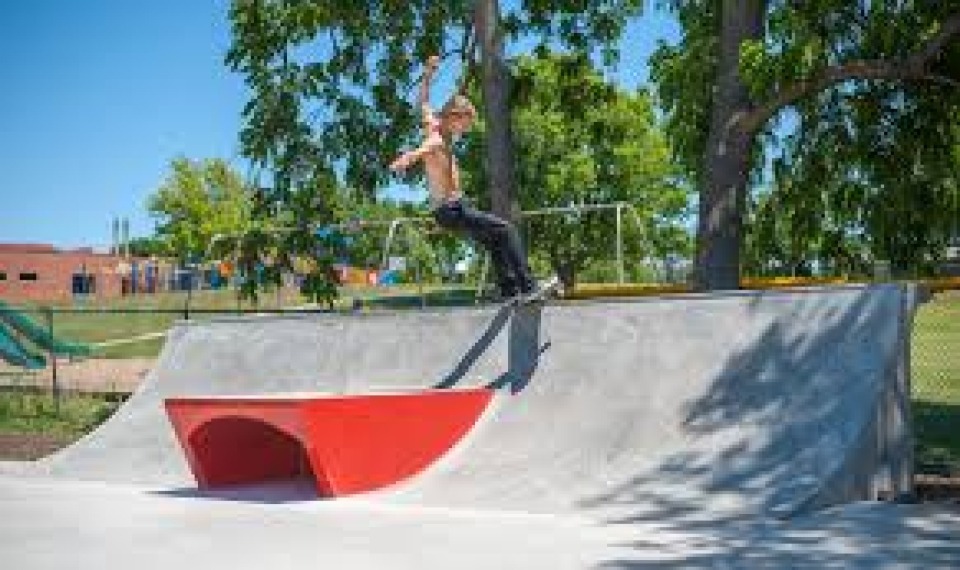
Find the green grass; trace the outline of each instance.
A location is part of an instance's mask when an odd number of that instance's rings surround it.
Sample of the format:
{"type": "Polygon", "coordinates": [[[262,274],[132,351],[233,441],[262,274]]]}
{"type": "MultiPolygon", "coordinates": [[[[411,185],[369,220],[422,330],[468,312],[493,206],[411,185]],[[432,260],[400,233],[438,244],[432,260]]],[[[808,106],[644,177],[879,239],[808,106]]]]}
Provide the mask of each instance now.
{"type": "MultiPolygon", "coordinates": [[[[112,300],[54,304],[53,309],[53,333],[58,338],[93,344],[120,339],[130,339],[142,335],[167,331],[175,322],[187,315],[187,297],[184,292],[131,296],[112,300]],[[127,313],[107,312],[120,310],[127,313]]],[[[275,293],[264,294],[257,306],[249,302],[238,303],[233,290],[195,292],[191,293],[189,307],[191,320],[202,320],[243,310],[272,310],[301,304],[303,300],[296,291],[284,291],[279,299],[275,293]],[[215,313],[195,311],[220,311],[215,313]]],[[[94,350],[93,357],[107,358],[156,357],[165,340],[161,337],[94,350]]],[[[17,305],[32,318],[46,324],[45,305],[17,305]]]]}
{"type": "Polygon", "coordinates": [[[36,433],[73,438],[80,437],[107,419],[121,403],[118,397],[70,394],[62,395],[59,400],[59,410],[54,399],[49,393],[45,394],[17,391],[0,391],[0,431],[7,433],[36,433]]]}
{"type": "MultiPolygon", "coordinates": [[[[53,327],[55,336],[62,339],[93,344],[120,339],[131,339],[138,336],[167,331],[175,322],[185,318],[187,298],[184,292],[138,295],[103,301],[91,300],[86,302],[54,304],[53,327]],[[116,310],[133,312],[122,313],[108,312],[116,310]]],[[[238,304],[234,290],[192,292],[189,305],[191,320],[203,320],[236,313],[237,311],[278,310],[305,305],[306,301],[296,290],[285,289],[279,297],[274,291],[263,293],[257,305],[247,301],[238,304]]],[[[364,299],[364,306],[420,307],[419,287],[406,285],[389,287],[355,287],[342,289],[337,308],[348,309],[353,299],[364,299]]],[[[95,349],[92,357],[111,358],[154,357],[158,355],[165,340],[160,337],[130,343],[95,349]]],[[[430,305],[442,305],[448,296],[459,291],[462,287],[423,286],[430,305]]],[[[46,305],[38,304],[28,305],[20,304],[15,307],[27,311],[30,317],[42,323],[46,323],[46,305]]]]}
{"type": "Polygon", "coordinates": [[[912,342],[912,357],[913,407],[917,446],[917,461],[921,468],[960,472],[960,292],[948,292],[939,295],[920,308],[917,315],[912,342]]]}

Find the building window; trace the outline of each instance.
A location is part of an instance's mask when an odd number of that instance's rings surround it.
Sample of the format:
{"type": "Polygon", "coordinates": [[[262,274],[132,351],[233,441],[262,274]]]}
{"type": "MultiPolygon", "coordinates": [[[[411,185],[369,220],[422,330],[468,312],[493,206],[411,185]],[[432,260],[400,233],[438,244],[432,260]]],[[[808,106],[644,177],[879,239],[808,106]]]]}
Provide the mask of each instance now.
{"type": "Polygon", "coordinates": [[[72,294],[76,296],[87,295],[92,295],[96,293],[96,281],[94,275],[83,273],[76,273],[72,275],[72,294]]]}
{"type": "Polygon", "coordinates": [[[5,281],[7,280],[7,276],[6,272],[2,271],[0,271],[0,281],[5,281]]]}
{"type": "Polygon", "coordinates": [[[38,279],[37,273],[32,272],[19,273],[19,281],[37,281],[38,279]]]}

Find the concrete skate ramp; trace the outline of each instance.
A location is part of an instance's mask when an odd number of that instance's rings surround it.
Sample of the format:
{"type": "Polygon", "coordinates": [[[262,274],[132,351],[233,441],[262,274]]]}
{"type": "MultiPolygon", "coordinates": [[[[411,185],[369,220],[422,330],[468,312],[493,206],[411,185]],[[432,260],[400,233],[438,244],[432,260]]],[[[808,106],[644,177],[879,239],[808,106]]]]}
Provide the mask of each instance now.
{"type": "MultiPolygon", "coordinates": [[[[509,326],[509,310],[470,310],[433,313],[261,316],[177,323],[171,330],[155,366],[140,387],[109,421],[75,444],[47,458],[33,463],[0,463],[0,472],[29,475],[47,475],[73,479],[187,486],[195,483],[162,406],[164,398],[176,396],[242,395],[313,392],[343,394],[420,389],[440,383],[450,374],[452,365],[477,341],[478,332],[509,326]]],[[[478,357],[490,377],[497,368],[497,349],[478,357]]]]}
{"type": "Polygon", "coordinates": [[[157,365],[141,389],[113,419],[78,444],[32,467],[58,476],[188,486],[193,483],[161,407],[162,398],[173,395],[271,393],[289,391],[349,393],[433,386],[443,388],[493,386],[502,392],[478,426],[452,452],[424,474],[376,495],[382,501],[529,512],[601,514],[611,520],[640,520],[699,512],[788,515],[835,502],[874,497],[879,490],[904,491],[909,479],[906,353],[913,308],[912,290],[890,285],[783,292],[755,292],[659,299],[571,303],[516,310],[458,309],[439,312],[304,317],[235,319],[175,326],[157,365]]]}
{"type": "Polygon", "coordinates": [[[518,374],[504,378],[515,397],[502,397],[495,412],[442,465],[389,494],[388,500],[437,505],[544,512],[602,513],[606,519],[630,522],[694,515],[701,512],[788,516],[833,503],[875,498],[879,492],[906,492],[909,485],[907,339],[914,306],[912,290],[883,286],[796,292],[751,293],[661,301],[639,301],[526,310],[517,316],[509,368],[518,374]],[[530,355],[542,351],[539,361],[531,364],[530,355]]]}

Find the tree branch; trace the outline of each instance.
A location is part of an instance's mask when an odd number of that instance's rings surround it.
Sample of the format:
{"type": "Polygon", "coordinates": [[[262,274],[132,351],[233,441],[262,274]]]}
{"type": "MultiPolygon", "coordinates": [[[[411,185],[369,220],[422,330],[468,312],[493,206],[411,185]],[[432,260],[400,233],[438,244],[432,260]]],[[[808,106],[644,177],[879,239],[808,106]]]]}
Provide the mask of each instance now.
{"type": "Polygon", "coordinates": [[[960,85],[957,80],[930,73],[928,68],[948,45],[960,35],[960,12],[951,15],[943,22],[939,31],[919,49],[906,58],[887,60],[856,60],[825,69],[818,74],[787,86],[775,93],[764,103],[755,107],[751,112],[741,114],[735,118],[735,127],[745,133],[754,133],[765,125],[769,119],[781,109],[808,95],[821,91],[839,83],[853,79],[903,81],[930,81],[955,87],[960,85]]]}

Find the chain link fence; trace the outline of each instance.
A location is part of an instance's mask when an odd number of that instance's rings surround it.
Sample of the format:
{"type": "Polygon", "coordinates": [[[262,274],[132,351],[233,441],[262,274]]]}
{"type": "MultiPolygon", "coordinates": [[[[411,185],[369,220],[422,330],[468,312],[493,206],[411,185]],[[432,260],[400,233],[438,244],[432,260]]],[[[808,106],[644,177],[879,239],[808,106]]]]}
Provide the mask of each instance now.
{"type": "Polygon", "coordinates": [[[918,472],[960,478],[960,291],[947,291],[934,295],[931,301],[919,307],[913,333],[911,363],[912,367],[913,415],[916,439],[916,459],[918,472]]]}
{"type": "Polygon", "coordinates": [[[13,389],[43,388],[52,392],[55,397],[77,393],[127,394],[133,391],[152,366],[163,345],[167,332],[178,319],[201,320],[230,315],[256,314],[294,310],[316,310],[304,305],[296,288],[285,288],[265,293],[256,304],[238,300],[235,289],[225,289],[134,295],[110,300],[82,299],[60,304],[21,304],[0,306],[0,388],[13,389]]]}

